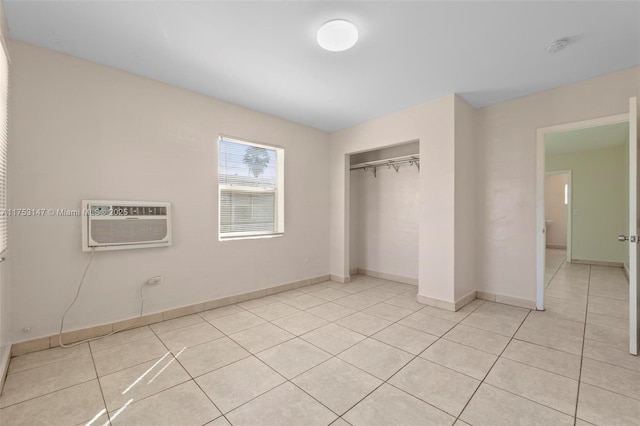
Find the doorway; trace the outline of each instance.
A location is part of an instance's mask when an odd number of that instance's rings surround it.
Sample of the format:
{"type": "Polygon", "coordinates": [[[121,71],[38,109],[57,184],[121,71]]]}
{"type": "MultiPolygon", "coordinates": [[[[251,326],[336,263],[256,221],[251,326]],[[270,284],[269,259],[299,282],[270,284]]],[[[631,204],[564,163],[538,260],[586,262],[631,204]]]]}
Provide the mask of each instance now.
{"type": "MultiPolygon", "coordinates": [[[[547,150],[545,144],[548,135],[559,135],[578,130],[596,129],[603,126],[620,124],[629,122],[629,114],[619,114],[617,115],[537,129],[537,171],[536,218],[537,228],[541,232],[537,232],[536,267],[537,272],[536,303],[537,310],[544,310],[545,264],[546,239],[545,222],[545,180],[547,168],[546,159],[547,150]]],[[[578,138],[570,142],[559,143],[560,149],[556,154],[564,154],[579,150],[579,148],[585,148],[584,144],[580,146],[582,140],[578,138]]],[[[575,233],[574,219],[583,213],[580,206],[573,204],[570,212],[572,219],[572,229],[575,233]]],[[[577,259],[574,244],[572,245],[571,261],[577,259]]],[[[571,199],[573,203],[575,195],[575,180],[571,185],[573,190],[571,199]]],[[[575,235],[571,235],[571,241],[575,241],[575,235]]],[[[599,145],[591,145],[596,149],[599,145]]],[[[595,259],[578,259],[582,260],[597,260],[595,259]]],[[[625,168],[621,163],[620,168],[625,168]]]]}
{"type": "Polygon", "coordinates": [[[537,309],[554,311],[553,317],[563,317],[557,313],[575,315],[571,320],[588,322],[591,332],[601,326],[590,323],[606,317],[591,314],[592,302],[587,300],[593,298],[599,303],[610,302],[618,307],[609,311],[614,315],[623,312],[626,318],[606,318],[611,320],[599,334],[610,340],[615,333],[621,341],[626,335],[631,354],[637,354],[635,318],[636,264],[630,261],[630,256],[635,259],[636,244],[618,242],[617,235],[635,241],[637,233],[635,229],[636,205],[635,196],[637,189],[637,135],[635,129],[635,119],[631,124],[629,117],[635,117],[637,100],[632,98],[631,115],[625,114],[539,129],[537,133],[537,210],[536,215],[537,231],[537,309]],[[548,171],[559,175],[571,169],[572,184],[567,186],[567,200],[568,219],[572,221],[572,236],[568,238],[567,248],[571,247],[571,255],[558,271],[558,278],[551,282],[545,273],[547,244],[551,229],[545,229],[548,212],[545,199],[548,171]],[[560,299],[567,295],[562,292],[587,290],[582,296],[574,298],[573,302],[563,301],[565,311],[558,311],[560,299]],[[548,155],[550,139],[563,140],[568,143],[555,147],[554,158],[548,155]],[[574,309],[581,299],[585,309],[574,309]],[[620,311],[620,304],[628,306],[628,310],[620,311]],[[630,277],[628,281],[623,272],[628,270],[630,277]],[[614,333],[613,324],[622,329],[614,333]]]}
{"type": "Polygon", "coordinates": [[[572,256],[571,246],[572,240],[571,228],[572,210],[572,170],[557,170],[551,171],[547,170],[545,178],[545,248],[555,250],[559,253],[564,250],[566,262],[571,262],[572,256]]]}

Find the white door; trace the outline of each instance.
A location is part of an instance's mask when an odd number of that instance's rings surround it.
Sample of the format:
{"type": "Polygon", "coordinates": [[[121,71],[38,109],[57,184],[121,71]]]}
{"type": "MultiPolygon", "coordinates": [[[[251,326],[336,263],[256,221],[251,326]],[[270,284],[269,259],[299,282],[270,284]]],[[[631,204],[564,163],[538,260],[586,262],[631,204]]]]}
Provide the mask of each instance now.
{"type": "Polygon", "coordinates": [[[638,137],[639,106],[637,97],[630,98],[629,123],[629,175],[630,179],[629,188],[629,201],[630,205],[629,218],[629,286],[630,320],[629,324],[630,338],[630,354],[638,355],[638,350],[640,323],[639,307],[640,305],[640,294],[638,290],[640,250],[638,250],[638,218],[640,210],[640,199],[638,191],[640,187],[640,175],[638,172],[639,157],[640,151],[638,147],[640,140],[638,137]]]}

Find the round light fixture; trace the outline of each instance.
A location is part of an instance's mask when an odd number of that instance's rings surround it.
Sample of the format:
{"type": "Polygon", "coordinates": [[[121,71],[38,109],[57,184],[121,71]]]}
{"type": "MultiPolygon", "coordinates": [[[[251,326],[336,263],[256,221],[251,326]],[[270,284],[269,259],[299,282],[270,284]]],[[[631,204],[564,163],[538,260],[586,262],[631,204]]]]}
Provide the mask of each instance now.
{"type": "Polygon", "coordinates": [[[317,33],[317,40],[319,45],[326,50],[334,52],[338,52],[346,50],[354,46],[358,39],[358,31],[354,24],[345,20],[333,20],[326,23],[320,27],[317,33]]]}

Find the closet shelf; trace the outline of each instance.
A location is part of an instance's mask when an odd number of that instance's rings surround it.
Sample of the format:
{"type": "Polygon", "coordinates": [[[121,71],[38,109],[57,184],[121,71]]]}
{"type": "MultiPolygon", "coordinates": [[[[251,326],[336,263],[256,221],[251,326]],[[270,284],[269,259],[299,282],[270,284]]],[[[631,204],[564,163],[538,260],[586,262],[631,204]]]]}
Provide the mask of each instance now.
{"type": "Polygon", "coordinates": [[[350,166],[350,170],[358,170],[362,169],[366,172],[368,169],[372,169],[375,178],[377,175],[377,169],[380,167],[394,168],[395,172],[399,172],[399,168],[400,164],[404,164],[409,163],[410,166],[415,165],[419,172],[420,169],[420,154],[415,154],[411,155],[405,156],[372,161],[361,163],[355,164],[350,166]]]}

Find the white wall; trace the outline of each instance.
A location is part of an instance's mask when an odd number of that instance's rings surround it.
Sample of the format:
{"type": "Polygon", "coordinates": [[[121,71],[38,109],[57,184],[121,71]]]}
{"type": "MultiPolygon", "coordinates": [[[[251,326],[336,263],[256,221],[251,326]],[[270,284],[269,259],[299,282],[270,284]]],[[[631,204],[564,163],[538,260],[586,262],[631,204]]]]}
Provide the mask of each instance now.
{"type": "MultiPolygon", "coordinates": [[[[139,286],[151,276],[165,275],[165,284],[147,289],[145,313],[160,311],[329,273],[328,206],[328,137],[326,133],[146,79],[23,43],[11,42],[13,89],[11,105],[10,206],[14,208],[79,208],[81,199],[161,200],[173,202],[173,247],[167,248],[97,253],[76,307],[70,313],[67,324],[69,330],[137,316],[139,286]],[[220,133],[285,148],[285,237],[269,239],[219,242],[217,236],[217,138],[220,133]]],[[[16,342],[55,333],[63,311],[72,298],[89,254],[80,252],[80,219],[76,217],[17,217],[11,221],[12,255],[12,340],[16,342]],[[25,325],[32,328],[31,335],[20,332],[25,325]]]]}
{"type": "MultiPolygon", "coordinates": [[[[625,234],[628,227],[628,187],[625,170],[627,166],[625,159],[626,146],[616,146],[600,149],[576,152],[546,157],[545,162],[546,171],[572,170],[572,259],[590,261],[625,262],[627,245],[617,241],[617,235],[625,234]]],[[[547,236],[547,244],[551,244],[550,239],[553,235],[550,231],[547,236]]],[[[548,175],[547,179],[553,175],[548,175]]]]}
{"type": "MultiPolygon", "coordinates": [[[[629,141],[627,137],[624,147],[624,160],[623,158],[624,164],[623,168],[624,174],[623,173],[624,186],[624,204],[629,206],[629,183],[630,185],[629,176],[629,141]]],[[[628,272],[629,266],[629,244],[623,244],[624,248],[623,255],[623,262],[628,272]]],[[[628,224],[625,228],[624,234],[629,236],[629,210],[625,210],[623,217],[623,223],[628,224]]],[[[640,93],[640,87],[639,90],[640,93]]]]}
{"type": "MultiPolygon", "coordinates": [[[[546,225],[546,245],[558,248],[567,248],[567,212],[568,206],[565,202],[565,185],[568,185],[568,173],[554,174],[545,175],[545,221],[552,221],[546,225]]],[[[550,162],[550,158],[546,157],[547,171],[554,169],[549,166],[550,162]]]]}
{"type": "Polygon", "coordinates": [[[360,202],[357,190],[359,187],[359,179],[355,176],[350,176],[349,183],[350,187],[349,210],[349,223],[353,224],[349,229],[349,262],[348,267],[349,275],[357,275],[360,262],[359,245],[359,226],[356,225],[360,217],[360,202]]]}
{"type": "Polygon", "coordinates": [[[417,282],[418,277],[419,197],[419,174],[417,168],[406,163],[399,165],[399,171],[383,167],[378,169],[376,178],[371,171],[355,170],[350,172],[352,209],[351,220],[351,265],[363,269],[402,278],[407,278],[417,282]]]}
{"type": "Polygon", "coordinates": [[[478,222],[479,238],[477,246],[479,258],[478,290],[534,301],[536,292],[535,278],[536,252],[536,227],[536,129],[549,126],[628,112],[629,97],[638,95],[640,82],[640,68],[636,67],[496,105],[479,110],[481,148],[478,152],[478,160],[480,167],[478,222]]]}

